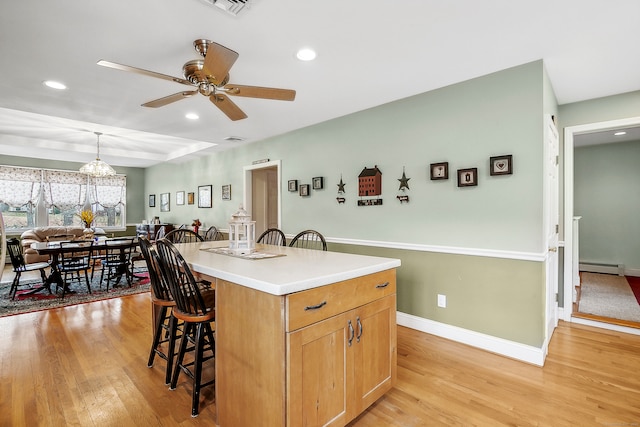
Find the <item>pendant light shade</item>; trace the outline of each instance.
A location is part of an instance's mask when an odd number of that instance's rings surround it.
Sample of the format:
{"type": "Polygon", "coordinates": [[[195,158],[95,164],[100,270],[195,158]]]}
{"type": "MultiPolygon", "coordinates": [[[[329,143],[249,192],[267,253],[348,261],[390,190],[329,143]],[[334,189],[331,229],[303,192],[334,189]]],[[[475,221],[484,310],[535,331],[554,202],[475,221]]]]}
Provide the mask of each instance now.
{"type": "Polygon", "coordinates": [[[111,176],[116,175],[116,171],[109,165],[101,160],[100,159],[100,145],[99,138],[102,133],[98,132],[94,132],[97,137],[97,155],[96,159],[82,166],[79,171],[82,173],[90,175],[90,176],[99,177],[111,176]]]}

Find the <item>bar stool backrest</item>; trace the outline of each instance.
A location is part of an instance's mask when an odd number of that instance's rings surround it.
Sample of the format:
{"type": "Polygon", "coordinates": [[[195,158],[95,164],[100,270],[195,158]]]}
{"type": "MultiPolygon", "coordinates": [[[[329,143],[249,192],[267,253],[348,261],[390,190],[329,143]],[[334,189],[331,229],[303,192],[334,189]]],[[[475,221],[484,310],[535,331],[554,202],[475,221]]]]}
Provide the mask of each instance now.
{"type": "Polygon", "coordinates": [[[162,271],[169,286],[170,291],[178,311],[193,316],[206,316],[213,308],[206,305],[196,281],[189,266],[175,246],[168,239],[162,239],[156,242],[156,249],[158,253],[162,271]]]}
{"type": "Polygon", "coordinates": [[[161,270],[160,261],[156,250],[148,238],[144,237],[139,237],[139,243],[140,249],[147,266],[151,288],[155,297],[158,299],[168,301],[172,300],[172,298],[169,287],[161,270]]]}
{"type": "Polygon", "coordinates": [[[165,238],[173,243],[190,243],[199,242],[203,241],[203,238],[193,230],[182,228],[178,228],[180,229],[175,229],[169,232],[165,235],[165,238]]]}

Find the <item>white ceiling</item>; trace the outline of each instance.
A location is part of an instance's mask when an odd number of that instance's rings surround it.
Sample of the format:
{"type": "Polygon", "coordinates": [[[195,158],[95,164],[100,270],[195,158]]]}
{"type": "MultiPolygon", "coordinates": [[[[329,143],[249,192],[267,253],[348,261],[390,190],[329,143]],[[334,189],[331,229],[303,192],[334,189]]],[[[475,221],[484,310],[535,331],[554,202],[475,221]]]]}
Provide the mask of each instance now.
{"type": "Polygon", "coordinates": [[[636,55],[640,31],[640,0],[500,0],[408,1],[358,0],[341,1],[259,0],[235,17],[201,0],[166,0],[56,1],[22,0],[1,2],[0,15],[0,154],[85,162],[95,158],[95,131],[101,132],[101,158],[113,165],[145,167],[163,161],[180,161],[240,144],[223,140],[235,135],[250,143],[344,115],[542,58],[560,104],[640,90],[640,55],[636,55]],[[200,94],[157,109],[141,107],[142,103],[185,90],[185,85],[98,66],[96,62],[102,59],[180,77],[183,63],[199,57],[191,43],[198,38],[208,38],[241,54],[229,73],[231,83],[296,89],[296,100],[291,102],[235,97],[234,101],[249,117],[234,123],[200,94]],[[312,47],[319,53],[316,61],[305,63],[294,58],[297,48],[312,47]],[[41,85],[46,79],[63,81],[69,89],[57,92],[41,85]],[[188,112],[198,113],[201,120],[191,122],[183,117],[188,112]]]}

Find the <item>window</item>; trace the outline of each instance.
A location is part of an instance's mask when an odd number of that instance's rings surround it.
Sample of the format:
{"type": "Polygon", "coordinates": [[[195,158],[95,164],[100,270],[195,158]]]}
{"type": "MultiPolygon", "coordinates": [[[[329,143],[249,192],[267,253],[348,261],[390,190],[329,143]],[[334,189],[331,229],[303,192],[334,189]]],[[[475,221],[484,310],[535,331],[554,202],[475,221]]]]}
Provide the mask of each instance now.
{"type": "Polygon", "coordinates": [[[115,228],[124,228],[126,223],[126,176],[118,175],[111,177],[98,178],[90,177],[79,172],[6,166],[0,166],[0,209],[4,217],[7,230],[19,231],[37,226],[83,226],[78,214],[81,210],[91,209],[95,214],[94,226],[106,229],[115,228]]]}

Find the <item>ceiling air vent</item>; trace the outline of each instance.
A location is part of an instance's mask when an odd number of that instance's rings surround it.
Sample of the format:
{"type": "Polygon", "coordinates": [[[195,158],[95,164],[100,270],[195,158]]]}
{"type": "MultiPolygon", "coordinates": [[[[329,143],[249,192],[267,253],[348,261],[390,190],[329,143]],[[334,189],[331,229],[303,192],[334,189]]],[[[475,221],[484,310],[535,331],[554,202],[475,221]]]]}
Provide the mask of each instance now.
{"type": "Polygon", "coordinates": [[[256,1],[252,0],[202,0],[203,2],[217,7],[234,16],[236,16],[242,11],[249,8],[256,1]]]}

